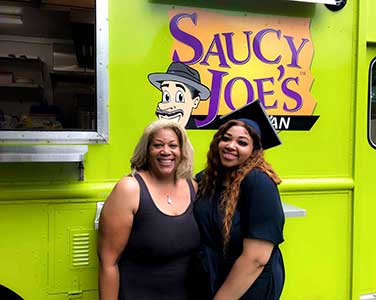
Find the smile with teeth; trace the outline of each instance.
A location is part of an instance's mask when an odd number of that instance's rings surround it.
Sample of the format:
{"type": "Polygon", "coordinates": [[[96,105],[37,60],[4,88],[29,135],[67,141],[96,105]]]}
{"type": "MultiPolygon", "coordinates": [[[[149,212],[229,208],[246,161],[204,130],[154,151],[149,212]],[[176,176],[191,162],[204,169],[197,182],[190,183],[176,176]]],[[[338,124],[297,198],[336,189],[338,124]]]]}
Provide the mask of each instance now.
{"type": "Polygon", "coordinates": [[[176,109],[172,110],[168,109],[163,109],[157,108],[156,113],[159,118],[171,120],[178,121],[181,119],[184,114],[184,111],[180,109],[176,109]]]}
{"type": "Polygon", "coordinates": [[[174,161],[175,160],[171,159],[158,158],[158,162],[162,165],[168,166],[171,165],[174,161]]]}

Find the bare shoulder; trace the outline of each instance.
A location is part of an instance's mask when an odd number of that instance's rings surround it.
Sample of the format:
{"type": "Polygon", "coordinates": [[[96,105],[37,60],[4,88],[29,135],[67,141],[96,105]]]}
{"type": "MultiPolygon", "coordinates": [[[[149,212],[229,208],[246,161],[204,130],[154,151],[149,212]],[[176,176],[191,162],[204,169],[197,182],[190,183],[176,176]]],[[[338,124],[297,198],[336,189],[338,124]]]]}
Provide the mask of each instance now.
{"type": "Polygon", "coordinates": [[[104,204],[100,217],[99,226],[98,247],[101,258],[110,258],[112,262],[116,261],[127,243],[128,239],[133,223],[134,216],[138,209],[139,203],[139,197],[140,191],[138,183],[136,179],[132,177],[124,177],[117,182],[104,204]]]}
{"type": "Polygon", "coordinates": [[[119,180],[114,187],[112,191],[108,197],[103,208],[104,212],[109,211],[107,212],[112,212],[128,210],[132,211],[134,213],[138,210],[139,198],[140,190],[139,185],[137,181],[134,177],[126,176],[119,180]]]}
{"type": "Polygon", "coordinates": [[[130,176],[126,176],[124,177],[118,181],[114,188],[114,192],[116,190],[117,192],[124,193],[130,193],[139,192],[139,185],[137,181],[134,177],[130,176]]]}

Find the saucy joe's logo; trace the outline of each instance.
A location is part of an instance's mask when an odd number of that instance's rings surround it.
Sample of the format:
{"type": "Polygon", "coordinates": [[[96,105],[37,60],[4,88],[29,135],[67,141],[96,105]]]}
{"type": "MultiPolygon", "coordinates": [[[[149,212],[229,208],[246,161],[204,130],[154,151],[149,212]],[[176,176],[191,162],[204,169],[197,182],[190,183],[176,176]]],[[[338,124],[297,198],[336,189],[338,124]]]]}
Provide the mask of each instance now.
{"type": "Polygon", "coordinates": [[[181,9],[171,9],[169,13],[170,21],[169,26],[171,34],[174,40],[171,51],[172,61],[181,62],[193,68],[199,72],[202,84],[210,88],[210,98],[201,100],[191,113],[195,123],[185,128],[212,128],[220,116],[259,98],[271,118],[272,124],[279,130],[309,130],[318,117],[312,116],[316,103],[310,92],[313,79],[310,69],[313,55],[313,46],[309,31],[310,19],[306,18],[236,16],[223,15],[199,10],[181,9]]]}

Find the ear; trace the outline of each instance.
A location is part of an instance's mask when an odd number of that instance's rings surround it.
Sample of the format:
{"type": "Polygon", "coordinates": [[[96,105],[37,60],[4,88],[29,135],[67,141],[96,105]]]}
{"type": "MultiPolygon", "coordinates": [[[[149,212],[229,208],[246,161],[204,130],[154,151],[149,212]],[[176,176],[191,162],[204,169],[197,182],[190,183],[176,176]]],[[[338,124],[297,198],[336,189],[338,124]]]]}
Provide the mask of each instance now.
{"type": "Polygon", "coordinates": [[[193,108],[197,108],[199,104],[200,100],[199,96],[198,96],[194,98],[193,101],[193,108]]]}

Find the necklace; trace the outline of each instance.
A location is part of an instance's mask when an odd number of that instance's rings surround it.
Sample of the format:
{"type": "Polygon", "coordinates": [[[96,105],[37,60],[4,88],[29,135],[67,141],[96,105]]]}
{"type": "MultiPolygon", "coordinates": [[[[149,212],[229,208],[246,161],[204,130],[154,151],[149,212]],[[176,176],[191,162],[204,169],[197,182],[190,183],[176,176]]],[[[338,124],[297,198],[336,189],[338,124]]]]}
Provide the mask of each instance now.
{"type": "Polygon", "coordinates": [[[169,196],[171,195],[167,195],[167,199],[166,200],[169,205],[172,205],[173,201],[171,197],[169,196]]]}

